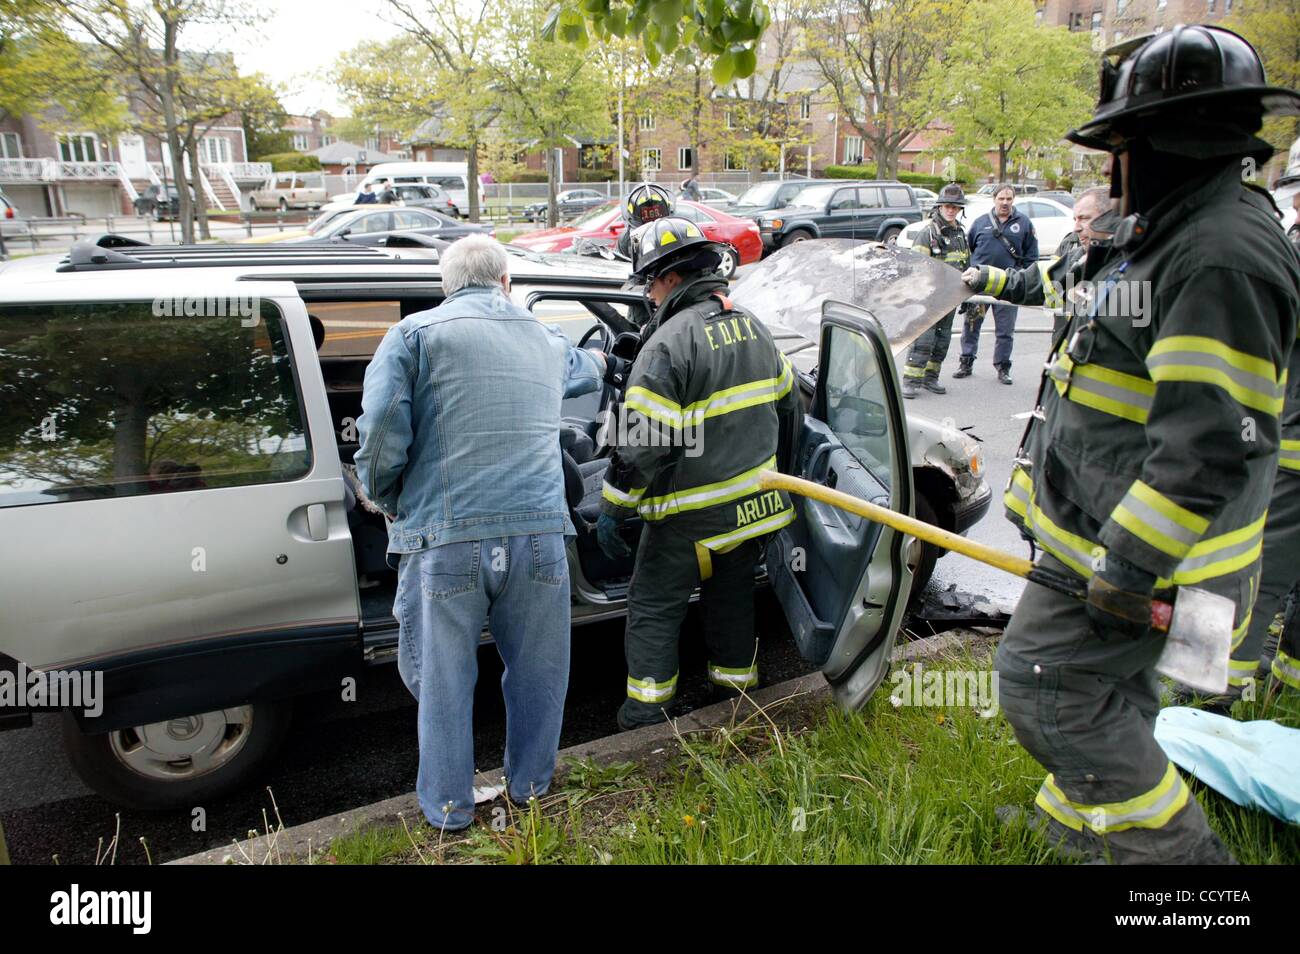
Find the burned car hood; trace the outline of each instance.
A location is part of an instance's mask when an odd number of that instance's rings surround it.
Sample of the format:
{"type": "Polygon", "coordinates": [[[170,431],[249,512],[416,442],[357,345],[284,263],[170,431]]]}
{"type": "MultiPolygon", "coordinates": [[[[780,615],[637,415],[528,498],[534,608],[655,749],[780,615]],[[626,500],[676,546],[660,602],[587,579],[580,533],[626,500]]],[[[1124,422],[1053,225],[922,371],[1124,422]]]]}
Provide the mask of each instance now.
{"type": "MultiPolygon", "coordinates": [[[[729,296],[737,303],[751,311],[775,332],[800,336],[815,345],[819,342],[822,305],[827,299],[849,303],[870,312],[883,327],[896,357],[930,327],[972,294],[955,268],[909,250],[845,239],[807,240],[779,250],[761,262],[743,269],[729,296]]],[[[785,351],[788,342],[779,341],[785,351]]]]}

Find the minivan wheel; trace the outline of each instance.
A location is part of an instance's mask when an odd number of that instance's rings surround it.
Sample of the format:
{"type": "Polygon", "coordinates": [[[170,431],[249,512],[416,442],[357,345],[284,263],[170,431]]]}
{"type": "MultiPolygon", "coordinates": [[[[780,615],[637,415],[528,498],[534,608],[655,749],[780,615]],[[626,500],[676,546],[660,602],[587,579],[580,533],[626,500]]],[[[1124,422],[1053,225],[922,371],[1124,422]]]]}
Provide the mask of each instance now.
{"type": "Polygon", "coordinates": [[[70,711],[63,713],[63,739],[71,764],[86,784],[110,801],[129,809],[160,810],[187,808],[224,795],[249,783],[280,748],[290,723],[292,703],[286,700],[243,705],[131,728],[96,734],[84,734],[70,711]]]}
{"type": "Polygon", "coordinates": [[[881,241],[886,245],[892,245],[896,244],[897,239],[902,230],[897,227],[891,227],[884,232],[881,241]]]}
{"type": "Polygon", "coordinates": [[[814,238],[812,233],[806,230],[798,229],[791,232],[782,239],[781,243],[781,247],[785,247],[794,244],[814,238]]]}

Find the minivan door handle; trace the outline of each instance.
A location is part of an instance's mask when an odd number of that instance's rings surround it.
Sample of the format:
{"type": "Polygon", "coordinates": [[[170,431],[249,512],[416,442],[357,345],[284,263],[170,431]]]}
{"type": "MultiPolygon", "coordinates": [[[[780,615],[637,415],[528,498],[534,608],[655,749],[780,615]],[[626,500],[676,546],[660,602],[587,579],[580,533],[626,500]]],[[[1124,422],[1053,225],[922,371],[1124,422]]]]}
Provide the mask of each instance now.
{"type": "Polygon", "coordinates": [[[328,539],[329,530],[325,504],[320,503],[307,505],[306,513],[309,537],[314,541],[324,541],[328,539]]]}

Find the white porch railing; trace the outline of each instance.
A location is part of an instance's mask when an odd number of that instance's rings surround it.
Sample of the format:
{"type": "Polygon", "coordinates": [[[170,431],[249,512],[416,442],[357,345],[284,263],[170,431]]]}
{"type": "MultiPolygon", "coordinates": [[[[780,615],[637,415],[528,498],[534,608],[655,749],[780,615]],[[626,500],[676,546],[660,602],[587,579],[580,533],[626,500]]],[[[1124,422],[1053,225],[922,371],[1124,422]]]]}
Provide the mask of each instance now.
{"type": "Polygon", "coordinates": [[[271,164],[266,162],[225,162],[223,163],[205,163],[204,165],[209,167],[216,166],[225,171],[231,179],[258,180],[265,179],[271,176],[272,172],[271,164]]]}
{"type": "Polygon", "coordinates": [[[122,181],[123,173],[119,163],[111,161],[67,161],[50,158],[31,158],[27,159],[0,159],[0,181],[17,182],[52,182],[64,180],[85,181],[122,181]]]}

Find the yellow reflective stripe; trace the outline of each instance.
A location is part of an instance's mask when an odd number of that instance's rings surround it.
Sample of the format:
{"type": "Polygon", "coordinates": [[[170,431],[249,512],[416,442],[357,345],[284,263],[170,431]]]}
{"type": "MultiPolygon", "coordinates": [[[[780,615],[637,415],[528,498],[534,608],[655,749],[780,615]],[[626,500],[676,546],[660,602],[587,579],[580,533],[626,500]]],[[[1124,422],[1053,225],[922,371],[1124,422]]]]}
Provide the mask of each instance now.
{"type": "Polygon", "coordinates": [[[627,681],[627,693],[628,697],[638,701],[650,703],[661,702],[671,699],[675,692],[678,675],[674,674],[669,680],[657,683],[653,678],[643,679],[637,679],[629,675],[627,681]]]}
{"type": "Polygon", "coordinates": [[[1279,468],[1295,471],[1300,471],[1300,440],[1282,439],[1279,455],[1279,468]]]}
{"type": "Polygon", "coordinates": [[[1155,391],[1155,384],[1149,380],[1098,365],[1076,365],[1069,356],[1062,354],[1052,363],[1049,372],[1059,392],[1073,402],[1140,424],[1146,424],[1155,391]]]}
{"type": "Polygon", "coordinates": [[[708,667],[708,673],[710,681],[716,684],[736,688],[748,688],[758,685],[758,670],[756,665],[742,668],[732,668],[716,666],[711,663],[708,667]]]}
{"type": "Polygon", "coordinates": [[[678,429],[698,425],[703,420],[761,404],[776,402],[788,394],[793,384],[793,372],[788,359],[781,355],[782,372],[776,377],[748,382],[714,392],[707,397],[684,408],[670,399],[640,386],[628,387],[625,397],[625,406],[659,422],[678,429]]]}
{"type": "Polygon", "coordinates": [[[1039,261],[1037,265],[1043,289],[1045,307],[1054,308],[1063,307],[1064,301],[1057,292],[1049,275],[1050,270],[1059,259],[1054,259],[1050,262],[1039,261]]]}
{"type": "Polygon", "coordinates": [[[1006,285],[1008,276],[1006,271],[1002,269],[989,266],[989,274],[985,289],[985,293],[995,297],[1003,291],[1006,285]]]}
{"type": "MultiPolygon", "coordinates": [[[[1230,574],[1250,566],[1261,557],[1265,513],[1249,524],[1216,536],[1203,538],[1191,548],[1175,569],[1172,578],[1158,578],[1157,588],[1173,585],[1191,585],[1230,574]]],[[[1107,549],[1101,544],[1064,530],[1054,523],[1037,504],[1031,478],[1018,467],[1013,470],[1011,482],[1004,496],[1004,506],[1022,520],[1042,547],[1086,579],[1093,575],[1093,560],[1105,554],[1107,549]]]]}
{"type": "Polygon", "coordinates": [[[1252,682],[1259,663],[1258,659],[1244,660],[1234,660],[1230,659],[1228,683],[1232,686],[1244,686],[1252,682]]]}
{"type": "Polygon", "coordinates": [[[1111,514],[1112,519],[1142,541],[1168,555],[1182,560],[1209,526],[1208,520],[1181,506],[1141,481],[1136,480],[1111,514]]]}
{"type": "Polygon", "coordinates": [[[718,553],[725,553],[743,541],[757,536],[773,532],[782,528],[794,521],[796,514],[792,506],[788,509],[741,528],[698,541],[698,544],[718,553]]]}
{"type": "Polygon", "coordinates": [[[1232,348],[1212,338],[1189,335],[1179,335],[1162,339],[1155,344],[1147,355],[1146,363],[1153,380],[1160,382],[1191,382],[1211,384],[1221,388],[1241,404],[1274,415],[1280,414],[1284,405],[1286,372],[1279,377],[1271,362],[1232,348]]]}
{"type": "Polygon", "coordinates": [[[759,474],[765,469],[775,468],[776,463],[775,454],[756,467],[719,482],[680,490],[660,497],[645,497],[637,508],[645,520],[656,520],[675,513],[708,508],[749,494],[758,489],[759,474]]]}
{"type": "MultiPolygon", "coordinates": [[[[1253,608],[1246,613],[1245,617],[1241,623],[1232,633],[1230,648],[1234,653],[1243,643],[1248,632],[1253,613],[1253,608]]],[[[1256,665],[1259,660],[1255,660],[1256,665]]]]}
{"type": "Polygon", "coordinates": [[[930,248],[928,244],[919,242],[915,242],[911,249],[919,254],[923,254],[927,256],[932,256],[930,248]]]}
{"type": "Polygon", "coordinates": [[[1156,585],[1190,585],[1237,571],[1253,564],[1262,554],[1263,531],[1267,516],[1266,512],[1250,523],[1235,530],[1200,540],[1178,565],[1170,581],[1158,580],[1156,585]]]}
{"type": "Polygon", "coordinates": [[[1273,660],[1271,669],[1272,675],[1291,688],[1300,690],[1300,661],[1279,650],[1273,660]]]}
{"type": "Polygon", "coordinates": [[[1171,761],[1160,782],[1148,792],[1122,802],[1094,804],[1077,803],[1068,799],[1056,784],[1053,776],[1049,774],[1044,781],[1036,799],[1036,804],[1044,811],[1062,824],[1076,831],[1082,831],[1085,827],[1098,834],[1128,830],[1134,828],[1156,829],[1165,826],[1173,816],[1186,805],[1190,797],[1190,791],[1171,761]]]}
{"type": "Polygon", "coordinates": [[[630,508],[635,508],[645,492],[645,487],[631,489],[627,491],[623,491],[606,480],[602,485],[602,498],[619,506],[630,508]]]}

